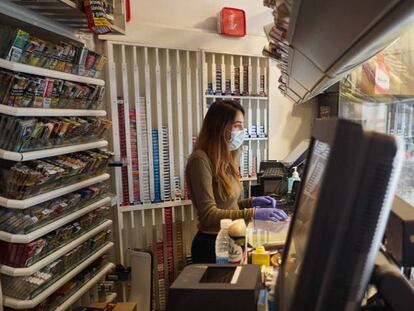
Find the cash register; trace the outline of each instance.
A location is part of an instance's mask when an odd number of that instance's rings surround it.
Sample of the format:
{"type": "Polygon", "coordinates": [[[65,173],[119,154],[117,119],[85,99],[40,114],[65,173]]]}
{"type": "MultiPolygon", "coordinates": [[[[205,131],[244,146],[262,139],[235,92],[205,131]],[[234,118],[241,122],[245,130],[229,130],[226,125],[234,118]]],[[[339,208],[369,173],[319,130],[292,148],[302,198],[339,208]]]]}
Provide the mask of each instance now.
{"type": "Polygon", "coordinates": [[[288,179],[292,172],[294,167],[298,168],[299,175],[302,174],[308,151],[310,140],[306,139],[301,142],[282,160],[271,160],[261,161],[258,174],[257,175],[257,183],[251,186],[251,194],[256,197],[258,196],[269,195],[274,197],[278,201],[278,206],[284,209],[288,212],[292,212],[295,200],[299,187],[299,182],[294,182],[291,193],[288,193],[288,179]]]}

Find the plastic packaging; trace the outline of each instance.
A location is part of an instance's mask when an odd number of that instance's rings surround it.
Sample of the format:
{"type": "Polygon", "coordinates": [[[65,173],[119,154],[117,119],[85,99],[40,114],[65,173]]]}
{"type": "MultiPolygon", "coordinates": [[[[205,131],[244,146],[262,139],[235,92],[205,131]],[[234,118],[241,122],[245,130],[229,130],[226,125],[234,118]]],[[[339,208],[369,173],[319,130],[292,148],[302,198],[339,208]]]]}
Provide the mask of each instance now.
{"type": "Polygon", "coordinates": [[[17,117],[0,114],[0,148],[6,150],[17,152],[23,152],[50,148],[81,143],[92,142],[102,138],[110,127],[112,123],[109,119],[102,117],[17,117]]]}
{"type": "Polygon", "coordinates": [[[19,299],[32,299],[43,291],[57,280],[81,263],[84,260],[103,247],[109,240],[111,236],[111,230],[104,230],[75,248],[54,261],[40,270],[28,276],[12,276],[6,275],[2,277],[4,283],[3,292],[5,295],[19,299]]]}
{"type": "Polygon", "coordinates": [[[33,241],[26,244],[5,242],[6,241],[0,241],[0,264],[6,265],[12,267],[18,268],[25,267],[29,267],[57,250],[67,244],[76,239],[91,229],[97,227],[109,217],[110,206],[103,206],[79,218],[72,222],[49,233],[33,241]]]}
{"type": "Polygon", "coordinates": [[[229,237],[228,230],[229,226],[232,222],[231,219],[223,219],[220,221],[220,225],[221,229],[218,234],[216,240],[215,247],[216,259],[216,263],[221,264],[228,263],[229,261],[229,237]]]}
{"type": "Polygon", "coordinates": [[[103,70],[107,60],[105,56],[94,52],[85,47],[79,47],[63,41],[57,42],[46,41],[31,35],[24,30],[7,25],[0,25],[0,35],[3,43],[0,48],[0,57],[10,61],[62,72],[98,78],[103,70]]]}
{"type": "Polygon", "coordinates": [[[0,195],[10,199],[22,200],[42,192],[49,191],[74,183],[78,182],[105,172],[107,166],[111,156],[109,152],[97,149],[87,151],[74,153],[38,160],[14,163],[5,162],[0,165],[0,180],[7,180],[6,186],[0,187],[0,195]]]}
{"type": "Polygon", "coordinates": [[[270,254],[268,251],[267,252],[263,246],[258,246],[255,251],[252,252],[252,264],[261,265],[270,266],[270,254]]]}
{"type": "Polygon", "coordinates": [[[239,219],[232,222],[228,229],[229,235],[229,263],[240,264],[246,263],[247,258],[246,245],[246,225],[244,219],[239,219]]]}
{"type": "Polygon", "coordinates": [[[75,191],[54,199],[36,205],[23,210],[9,209],[5,208],[0,210],[0,231],[4,231],[13,234],[27,234],[58,219],[76,211],[101,199],[109,195],[109,182],[104,182],[75,191]]]}
{"type": "Polygon", "coordinates": [[[301,180],[297,171],[297,167],[293,167],[294,171],[292,174],[292,176],[288,178],[288,193],[291,193],[294,181],[299,181],[301,180]]]}

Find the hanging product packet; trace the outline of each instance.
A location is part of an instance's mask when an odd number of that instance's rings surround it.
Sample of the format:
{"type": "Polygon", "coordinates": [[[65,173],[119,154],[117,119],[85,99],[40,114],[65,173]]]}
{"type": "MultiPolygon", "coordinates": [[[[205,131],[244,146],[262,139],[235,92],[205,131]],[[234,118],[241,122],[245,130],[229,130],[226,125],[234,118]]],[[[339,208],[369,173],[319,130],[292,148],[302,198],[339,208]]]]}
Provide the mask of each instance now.
{"type": "Polygon", "coordinates": [[[87,17],[88,23],[88,27],[93,33],[98,34],[104,34],[108,33],[112,31],[112,26],[110,22],[104,9],[102,0],[84,0],[84,10],[87,17]]]}
{"type": "Polygon", "coordinates": [[[247,263],[247,259],[246,236],[246,225],[244,219],[237,219],[231,223],[228,229],[229,237],[229,263],[236,264],[242,264],[247,263]]]}

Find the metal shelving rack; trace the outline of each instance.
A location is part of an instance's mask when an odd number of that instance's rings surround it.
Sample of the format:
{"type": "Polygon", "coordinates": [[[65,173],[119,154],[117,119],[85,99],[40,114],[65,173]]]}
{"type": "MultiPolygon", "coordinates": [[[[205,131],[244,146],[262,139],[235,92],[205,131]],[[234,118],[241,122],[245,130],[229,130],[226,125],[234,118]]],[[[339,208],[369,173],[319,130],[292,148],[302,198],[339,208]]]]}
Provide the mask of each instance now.
{"type": "MultiPolygon", "coordinates": [[[[64,40],[80,46],[84,44],[78,37],[76,31],[81,30],[77,25],[64,23],[63,14],[68,14],[75,18],[77,9],[71,0],[43,0],[35,3],[30,2],[30,6],[25,8],[10,1],[0,1],[0,16],[5,23],[19,27],[29,28],[32,34],[40,36],[46,36],[51,39],[64,40]],[[53,3],[58,4],[62,8],[54,7],[54,14],[49,14],[47,8],[51,8],[53,3]],[[66,13],[59,14],[64,7],[66,13]],[[33,9],[35,5],[39,5],[38,9],[33,9]]],[[[113,246],[113,242],[108,242],[69,272],[57,280],[32,300],[21,300],[5,296],[0,292],[0,311],[4,310],[3,306],[18,309],[34,308],[40,303],[91,263],[111,250],[113,246]]],[[[94,210],[103,206],[111,205],[112,197],[108,195],[74,212],[57,219],[42,227],[28,234],[11,234],[7,232],[0,232],[0,240],[13,243],[29,243],[59,228],[68,224],[94,210]]],[[[107,220],[90,229],[75,239],[29,267],[23,268],[15,268],[0,264],[0,274],[12,276],[24,276],[31,275],[72,250],[90,238],[112,226],[112,220],[107,220]]],[[[23,200],[17,200],[0,197],[0,207],[22,211],[33,206],[109,179],[110,175],[105,173],[94,177],[50,191],[42,193],[36,196],[23,200]]],[[[0,158],[17,162],[38,159],[80,151],[106,147],[109,143],[105,140],[98,141],[35,151],[31,151],[19,153],[0,149],[0,158]]],[[[75,75],[22,64],[0,59],[0,68],[30,74],[101,86],[106,85],[104,80],[75,75]]],[[[34,116],[106,116],[106,110],[65,109],[23,108],[0,105],[0,113],[9,115],[25,117],[34,116]]],[[[57,309],[62,310],[70,309],[73,304],[84,299],[88,295],[88,291],[94,288],[101,279],[115,267],[112,263],[108,263],[74,294],[57,309]]]]}

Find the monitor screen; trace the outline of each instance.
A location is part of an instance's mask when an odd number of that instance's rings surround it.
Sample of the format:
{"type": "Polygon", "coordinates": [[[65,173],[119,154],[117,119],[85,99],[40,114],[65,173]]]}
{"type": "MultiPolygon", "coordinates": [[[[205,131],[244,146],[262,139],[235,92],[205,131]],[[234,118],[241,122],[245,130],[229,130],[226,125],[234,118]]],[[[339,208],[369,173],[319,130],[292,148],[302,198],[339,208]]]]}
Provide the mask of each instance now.
{"type": "Polygon", "coordinates": [[[312,140],[302,183],[295,204],[296,206],[289,231],[282,264],[280,268],[275,293],[275,311],[308,311],[355,310],[359,306],[370,277],[383,235],[390,209],[402,160],[402,150],[398,139],[387,135],[364,131],[360,125],[346,120],[335,119],[331,120],[316,120],[312,133],[312,140]]]}
{"type": "Polygon", "coordinates": [[[308,172],[303,187],[303,193],[296,212],[295,225],[292,229],[291,233],[292,237],[288,250],[286,265],[284,272],[286,291],[288,294],[286,298],[287,305],[291,301],[298,274],[302,266],[302,262],[306,245],[308,241],[310,227],[311,227],[317,201],[322,181],[330,152],[330,148],[328,144],[321,141],[315,140],[308,166],[308,172]]]}

